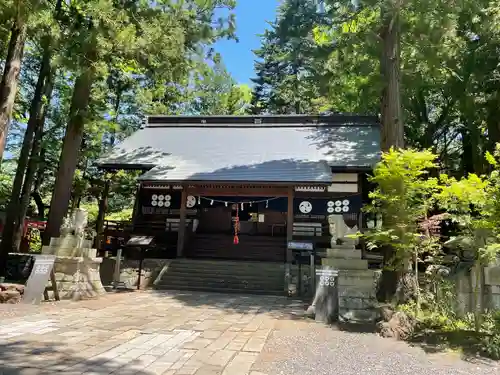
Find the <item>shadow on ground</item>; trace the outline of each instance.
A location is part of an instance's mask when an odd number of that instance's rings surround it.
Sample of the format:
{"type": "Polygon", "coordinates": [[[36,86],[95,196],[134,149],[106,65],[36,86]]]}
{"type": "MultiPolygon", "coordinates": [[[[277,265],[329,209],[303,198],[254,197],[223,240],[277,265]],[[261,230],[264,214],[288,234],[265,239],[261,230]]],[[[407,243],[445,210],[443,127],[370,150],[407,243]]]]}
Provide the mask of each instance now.
{"type": "Polygon", "coordinates": [[[144,366],[137,360],[132,360],[128,363],[112,359],[94,357],[94,359],[83,358],[82,354],[71,350],[68,344],[60,345],[52,343],[20,340],[13,342],[0,344],[0,375],[36,375],[41,374],[45,375],[52,374],[79,374],[83,373],[102,374],[107,374],[114,373],[122,375],[130,375],[134,374],[143,375],[153,375],[153,372],[143,371],[144,366]]]}
{"type": "Polygon", "coordinates": [[[359,323],[341,322],[337,322],[333,324],[334,327],[341,331],[347,332],[358,333],[376,333],[376,325],[373,323],[359,323]]]}
{"type": "Polygon", "coordinates": [[[479,334],[473,331],[467,330],[445,331],[440,331],[428,329],[423,329],[413,333],[407,340],[411,345],[420,347],[427,353],[436,353],[454,351],[460,352],[463,359],[469,361],[490,363],[489,354],[485,352],[481,340],[485,334],[479,334]]]}
{"type": "Polygon", "coordinates": [[[220,309],[229,313],[242,314],[261,314],[265,313],[276,318],[303,319],[308,304],[301,300],[289,298],[282,296],[230,294],[193,291],[163,291],[152,290],[151,292],[160,297],[162,296],[172,298],[183,305],[191,307],[215,308],[220,309]]]}

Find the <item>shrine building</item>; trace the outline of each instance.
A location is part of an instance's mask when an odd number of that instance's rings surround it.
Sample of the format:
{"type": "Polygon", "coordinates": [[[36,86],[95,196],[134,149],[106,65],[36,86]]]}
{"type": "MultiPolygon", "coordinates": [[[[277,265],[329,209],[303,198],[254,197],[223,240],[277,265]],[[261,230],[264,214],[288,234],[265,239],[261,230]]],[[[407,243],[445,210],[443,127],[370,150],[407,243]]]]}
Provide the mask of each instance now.
{"type": "Polygon", "coordinates": [[[317,248],[329,247],[328,215],[341,215],[348,226],[364,227],[361,208],[368,198],[367,174],[380,158],[380,125],[377,117],[345,114],[314,116],[300,115],[268,116],[148,116],[141,128],[126,139],[98,162],[100,168],[107,170],[141,170],[130,232],[131,235],[153,236],[155,240],[154,256],[161,258],[179,258],[290,263],[293,255],[287,249],[287,242],[299,240],[313,241],[317,248]]]}

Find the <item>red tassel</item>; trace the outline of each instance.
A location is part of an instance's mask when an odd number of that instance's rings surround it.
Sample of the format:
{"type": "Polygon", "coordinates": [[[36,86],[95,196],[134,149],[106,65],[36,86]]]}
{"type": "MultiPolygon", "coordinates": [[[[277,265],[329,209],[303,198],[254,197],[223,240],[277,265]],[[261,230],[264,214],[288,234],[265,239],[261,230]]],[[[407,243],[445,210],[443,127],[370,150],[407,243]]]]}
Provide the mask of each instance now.
{"type": "Polygon", "coordinates": [[[233,244],[235,244],[235,245],[239,243],[239,239],[237,235],[235,235],[233,240],[233,244]]]}

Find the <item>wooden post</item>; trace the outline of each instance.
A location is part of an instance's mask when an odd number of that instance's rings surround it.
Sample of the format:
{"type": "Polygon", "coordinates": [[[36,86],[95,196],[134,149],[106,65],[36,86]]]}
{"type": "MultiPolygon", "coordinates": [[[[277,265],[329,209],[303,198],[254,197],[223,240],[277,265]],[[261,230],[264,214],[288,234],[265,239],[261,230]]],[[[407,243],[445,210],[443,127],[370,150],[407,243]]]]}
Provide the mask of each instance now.
{"type": "MultiPolygon", "coordinates": [[[[287,219],[287,243],[293,240],[293,226],[294,214],[293,209],[294,211],[294,188],[292,185],[288,190],[288,196],[287,219]]],[[[287,247],[286,260],[287,264],[292,262],[292,251],[288,249],[288,245],[287,247]]]]}
{"type": "Polygon", "coordinates": [[[187,209],[186,205],[187,201],[187,192],[185,186],[181,195],[180,217],[178,229],[177,253],[178,258],[182,257],[184,252],[185,233],[186,225],[186,219],[187,209]]]}

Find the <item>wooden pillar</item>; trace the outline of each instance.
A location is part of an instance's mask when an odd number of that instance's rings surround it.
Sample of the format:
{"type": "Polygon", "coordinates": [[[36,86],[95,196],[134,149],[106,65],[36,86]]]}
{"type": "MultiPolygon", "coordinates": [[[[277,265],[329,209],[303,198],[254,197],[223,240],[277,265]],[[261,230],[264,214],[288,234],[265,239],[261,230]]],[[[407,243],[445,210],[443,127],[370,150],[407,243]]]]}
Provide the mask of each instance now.
{"type": "Polygon", "coordinates": [[[186,207],[187,199],[187,192],[185,186],[182,192],[181,196],[180,217],[178,230],[177,251],[177,258],[183,257],[184,253],[185,234],[186,228],[186,223],[187,205],[186,207]]]}
{"type": "MultiPolygon", "coordinates": [[[[293,236],[294,206],[294,188],[292,185],[288,190],[288,196],[287,219],[287,243],[293,240],[293,236]]],[[[288,246],[287,245],[286,262],[291,264],[292,260],[292,251],[288,250],[288,246]]]]}

